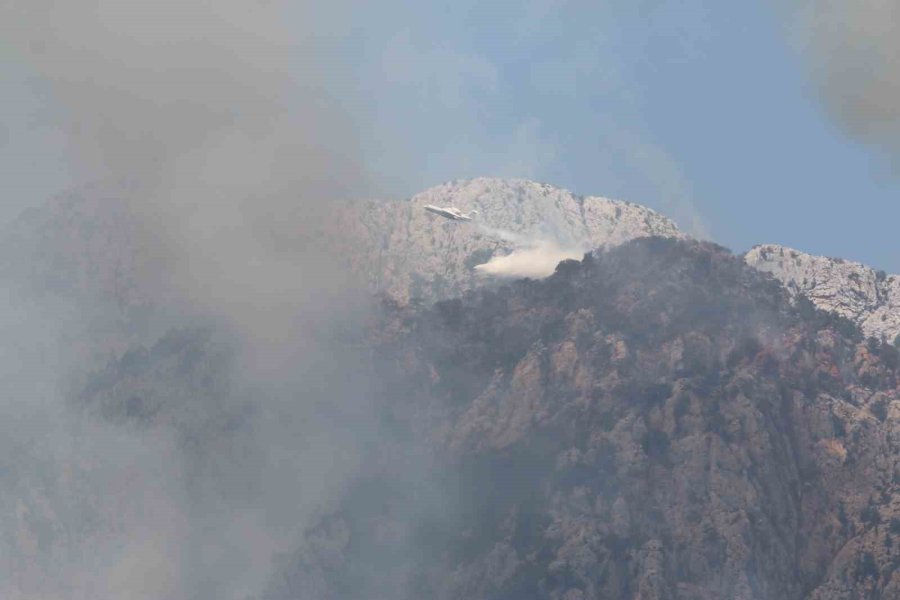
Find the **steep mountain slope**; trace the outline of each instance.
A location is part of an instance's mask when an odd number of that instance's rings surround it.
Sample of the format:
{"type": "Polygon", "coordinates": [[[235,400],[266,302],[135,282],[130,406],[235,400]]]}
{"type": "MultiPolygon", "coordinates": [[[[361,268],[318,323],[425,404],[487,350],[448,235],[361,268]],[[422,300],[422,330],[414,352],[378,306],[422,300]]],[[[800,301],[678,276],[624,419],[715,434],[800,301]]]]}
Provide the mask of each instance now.
{"type": "Polygon", "coordinates": [[[349,486],[342,502],[284,560],[264,597],[271,600],[376,598],[515,599],[657,599],[804,600],[886,599],[900,597],[900,398],[897,349],[865,340],[849,321],[814,309],[807,301],[791,302],[780,286],[723,249],[703,244],[649,238],[563,264],[552,278],[481,291],[425,309],[391,307],[374,336],[384,384],[382,421],[390,426],[360,479],[349,486]]]}
{"type": "Polygon", "coordinates": [[[858,263],[837,258],[829,258],[811,255],[778,245],[759,245],[746,253],[745,259],[749,265],[772,274],[777,279],[781,281],[792,295],[804,294],[819,308],[852,320],[868,335],[893,342],[900,333],[900,276],[887,274],[858,263]]]}

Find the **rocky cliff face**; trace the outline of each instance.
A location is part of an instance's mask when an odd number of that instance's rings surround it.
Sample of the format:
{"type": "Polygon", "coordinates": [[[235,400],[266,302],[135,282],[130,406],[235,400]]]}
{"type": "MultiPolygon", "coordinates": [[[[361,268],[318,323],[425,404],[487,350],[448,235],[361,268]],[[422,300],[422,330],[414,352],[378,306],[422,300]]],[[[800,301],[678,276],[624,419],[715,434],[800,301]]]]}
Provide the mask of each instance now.
{"type": "Polygon", "coordinates": [[[652,238],[561,265],[553,278],[474,293],[424,309],[390,308],[373,336],[385,382],[382,419],[390,425],[362,478],[351,485],[336,509],[310,530],[273,579],[265,598],[459,598],[641,599],[826,600],[900,598],[900,398],[897,348],[863,339],[852,324],[801,301],[794,305],[777,284],[719,247],[652,238]]]}
{"type": "Polygon", "coordinates": [[[635,238],[651,236],[683,236],[672,221],[647,208],[634,204],[597,197],[581,197],[564,190],[526,180],[480,178],[449,183],[429,189],[405,201],[362,203],[341,210],[335,229],[342,232],[341,240],[358,249],[344,248],[342,253],[350,257],[357,271],[366,275],[372,288],[404,301],[416,296],[429,300],[452,297],[474,287],[478,282],[473,267],[495,256],[509,253],[515,246],[512,234],[524,242],[548,239],[562,246],[585,250],[619,244],[635,238]],[[426,204],[457,207],[464,212],[476,209],[479,213],[476,222],[453,222],[427,212],[423,209],[426,204]]]}
{"type": "Polygon", "coordinates": [[[746,262],[753,267],[769,273],[784,284],[787,290],[794,296],[805,295],[819,308],[852,320],[868,335],[893,342],[900,333],[900,277],[875,270],[862,264],[837,258],[829,258],[811,255],[778,245],[759,245],[745,255],[746,262]]]}

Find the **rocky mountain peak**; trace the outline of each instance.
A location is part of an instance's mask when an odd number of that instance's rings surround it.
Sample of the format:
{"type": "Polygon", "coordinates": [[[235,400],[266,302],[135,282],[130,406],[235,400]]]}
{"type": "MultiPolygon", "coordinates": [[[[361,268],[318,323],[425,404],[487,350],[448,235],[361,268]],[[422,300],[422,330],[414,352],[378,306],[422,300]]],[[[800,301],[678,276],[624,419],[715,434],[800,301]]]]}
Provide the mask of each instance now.
{"type": "Polygon", "coordinates": [[[744,257],[747,263],[757,269],[770,273],[783,284],[792,295],[805,295],[819,308],[851,320],[860,327],[864,334],[889,341],[895,340],[900,333],[900,276],[890,275],[859,263],[842,259],[810,255],[788,247],[771,244],[755,246],[744,257]]]}
{"type": "Polygon", "coordinates": [[[636,238],[653,236],[685,237],[672,221],[650,209],[639,205],[595,196],[579,196],[563,189],[523,179],[478,178],[451,182],[431,188],[403,201],[357,203],[340,209],[335,226],[344,232],[342,239],[365,251],[344,250],[360,273],[368,274],[372,288],[403,301],[416,297],[435,299],[457,295],[475,286],[479,281],[473,267],[499,255],[508,254],[520,245],[548,241],[560,246],[585,251],[619,244],[636,238]],[[456,207],[463,211],[478,210],[478,219],[472,222],[453,222],[426,212],[423,207],[427,204],[456,207]]]}

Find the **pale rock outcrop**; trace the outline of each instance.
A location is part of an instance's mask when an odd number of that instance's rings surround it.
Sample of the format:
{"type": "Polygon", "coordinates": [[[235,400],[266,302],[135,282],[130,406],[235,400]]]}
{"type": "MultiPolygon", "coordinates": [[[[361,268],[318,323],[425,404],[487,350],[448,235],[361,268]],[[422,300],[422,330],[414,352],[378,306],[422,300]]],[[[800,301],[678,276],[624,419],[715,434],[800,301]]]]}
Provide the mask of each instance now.
{"type": "Polygon", "coordinates": [[[872,336],[892,342],[900,333],[900,276],[887,274],[859,263],[841,259],[811,255],[783,246],[768,244],[754,247],[744,257],[746,262],[755,268],[770,273],[783,284],[792,295],[804,294],[820,309],[831,312],[850,320],[858,325],[866,336],[872,336]]]}

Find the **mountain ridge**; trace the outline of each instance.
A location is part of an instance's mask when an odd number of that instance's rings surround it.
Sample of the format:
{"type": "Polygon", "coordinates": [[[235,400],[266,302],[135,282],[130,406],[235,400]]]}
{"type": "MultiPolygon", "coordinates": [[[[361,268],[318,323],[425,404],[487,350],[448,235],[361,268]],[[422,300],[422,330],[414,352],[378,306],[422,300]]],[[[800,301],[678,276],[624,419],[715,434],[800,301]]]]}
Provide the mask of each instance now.
{"type": "Polygon", "coordinates": [[[509,239],[516,236],[528,241],[547,239],[561,245],[588,249],[621,243],[634,238],[656,235],[683,237],[671,220],[652,210],[636,204],[594,196],[578,196],[566,190],[522,179],[476,178],[445,183],[428,189],[402,201],[370,202],[338,208],[335,228],[345,234],[354,243],[362,242],[365,251],[355,254],[344,246],[337,251],[353,257],[355,271],[369,274],[370,287],[404,301],[419,296],[429,300],[457,295],[478,284],[479,280],[472,268],[494,256],[511,252],[516,245],[509,239]],[[425,204],[456,206],[464,211],[479,210],[478,221],[470,223],[451,222],[424,211],[425,204]]]}
{"type": "Polygon", "coordinates": [[[843,259],[812,255],[789,247],[773,244],[756,245],[744,255],[745,261],[755,268],[771,274],[782,283],[792,296],[805,295],[819,308],[849,319],[859,326],[865,334],[894,343],[900,333],[900,276],[887,274],[860,263],[843,259]]]}
{"type": "MultiPolygon", "coordinates": [[[[567,190],[529,180],[482,177],[442,183],[402,200],[362,200],[335,206],[325,212],[318,226],[317,243],[340,256],[371,291],[387,294],[404,303],[417,298],[429,301],[457,296],[489,280],[474,271],[475,266],[515,251],[519,243],[546,240],[583,251],[613,246],[634,239],[653,236],[688,238],[673,221],[651,209],[632,202],[575,194],[567,190]],[[480,210],[478,223],[451,222],[423,211],[426,204],[451,205],[466,210],[480,210]]],[[[139,187],[132,183],[113,184],[97,183],[64,192],[40,208],[31,209],[7,227],[1,240],[4,258],[0,271],[53,294],[80,295],[90,287],[122,310],[143,309],[154,301],[153,283],[159,283],[159,268],[141,235],[141,225],[124,200],[139,187]],[[149,278],[139,270],[150,269],[156,277],[149,278]]],[[[747,263],[779,280],[793,296],[806,295],[816,306],[852,320],[868,335],[892,342],[900,333],[900,276],[887,274],[855,261],[817,256],[776,244],[759,244],[742,255],[747,263]]],[[[291,235],[282,228],[275,235],[291,235]]],[[[285,218],[304,218],[300,213],[285,218]]]]}

